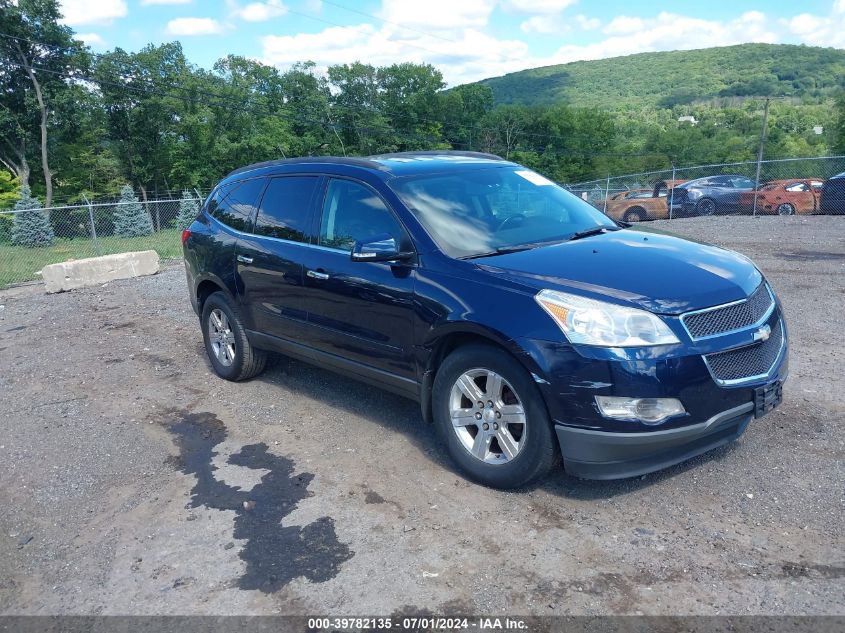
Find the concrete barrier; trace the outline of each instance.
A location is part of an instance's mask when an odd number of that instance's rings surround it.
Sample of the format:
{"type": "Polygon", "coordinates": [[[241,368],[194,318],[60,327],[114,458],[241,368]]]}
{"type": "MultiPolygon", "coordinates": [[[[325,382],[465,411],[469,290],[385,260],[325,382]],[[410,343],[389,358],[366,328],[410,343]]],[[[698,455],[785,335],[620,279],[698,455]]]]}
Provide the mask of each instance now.
{"type": "Polygon", "coordinates": [[[159,271],[159,256],[154,250],[107,255],[53,264],[44,267],[41,272],[45,285],[46,292],[53,293],[105,283],[109,281],[153,274],[159,271]]]}

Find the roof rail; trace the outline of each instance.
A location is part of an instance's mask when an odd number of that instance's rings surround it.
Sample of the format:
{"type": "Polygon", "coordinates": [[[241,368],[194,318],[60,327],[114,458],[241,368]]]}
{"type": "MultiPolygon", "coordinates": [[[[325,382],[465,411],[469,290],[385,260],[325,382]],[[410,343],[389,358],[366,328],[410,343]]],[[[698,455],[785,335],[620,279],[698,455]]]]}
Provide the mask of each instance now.
{"type": "Polygon", "coordinates": [[[226,178],[238,174],[267,167],[284,165],[289,164],[312,164],[316,163],[353,165],[358,166],[379,169],[384,167],[366,158],[360,157],[315,156],[314,156],[298,157],[271,160],[247,165],[236,169],[227,174],[226,178]]]}
{"type": "Polygon", "coordinates": [[[439,156],[441,155],[470,157],[501,161],[505,161],[505,159],[497,155],[489,153],[457,150],[422,150],[418,151],[408,151],[373,155],[366,158],[373,160],[404,157],[425,156],[439,156]]]}

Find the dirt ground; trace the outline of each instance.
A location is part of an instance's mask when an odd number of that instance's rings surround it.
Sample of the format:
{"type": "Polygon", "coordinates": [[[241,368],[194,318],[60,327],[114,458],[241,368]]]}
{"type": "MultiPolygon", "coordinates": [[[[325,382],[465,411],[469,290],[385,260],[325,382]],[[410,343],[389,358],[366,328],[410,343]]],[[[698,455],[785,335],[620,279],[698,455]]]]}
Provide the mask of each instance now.
{"type": "Polygon", "coordinates": [[[781,296],[791,331],[791,373],[782,407],[752,424],[739,442],[666,471],[633,480],[588,483],[559,471],[531,490],[507,493],[472,485],[456,473],[414,403],[302,363],[281,359],[260,378],[237,386],[214,377],[204,357],[197,320],[189,307],[182,264],[170,263],[157,275],[48,297],[37,284],[0,291],[0,612],[7,614],[393,614],[401,612],[539,614],[845,614],[845,380],[842,324],[845,311],[845,217],[701,218],[651,225],[731,247],[752,257],[781,296]]]}

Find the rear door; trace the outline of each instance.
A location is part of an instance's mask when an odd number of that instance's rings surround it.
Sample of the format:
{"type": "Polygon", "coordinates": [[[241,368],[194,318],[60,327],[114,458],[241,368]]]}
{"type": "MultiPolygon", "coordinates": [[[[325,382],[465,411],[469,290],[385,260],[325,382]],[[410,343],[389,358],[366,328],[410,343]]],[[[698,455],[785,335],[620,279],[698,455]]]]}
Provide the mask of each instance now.
{"type": "Polygon", "coordinates": [[[310,328],[309,343],[316,348],[373,368],[410,379],[416,379],[412,358],[413,335],[412,331],[413,293],[415,274],[414,265],[351,261],[351,249],[354,241],[385,234],[391,235],[404,250],[413,250],[406,232],[398,219],[379,194],[372,188],[360,182],[343,178],[329,178],[317,226],[317,247],[309,249],[304,261],[305,269],[304,288],[310,328]]]}
{"type": "Polygon", "coordinates": [[[314,175],[286,175],[268,178],[257,210],[251,233],[240,240],[237,258],[237,270],[241,283],[242,302],[253,329],[264,334],[296,341],[300,340],[306,333],[307,313],[303,304],[303,262],[311,241],[312,205],[322,177],[314,175]]]}

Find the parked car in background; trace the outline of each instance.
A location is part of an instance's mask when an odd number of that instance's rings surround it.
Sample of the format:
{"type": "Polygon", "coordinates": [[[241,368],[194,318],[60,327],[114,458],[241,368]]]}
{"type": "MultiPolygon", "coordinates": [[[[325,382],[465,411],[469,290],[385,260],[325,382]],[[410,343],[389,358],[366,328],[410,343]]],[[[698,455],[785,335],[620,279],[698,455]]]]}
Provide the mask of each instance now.
{"type": "Polygon", "coordinates": [[[827,214],[845,214],[845,171],[832,177],[825,182],[820,193],[819,212],[827,214]]]}
{"type": "MultiPolygon", "coordinates": [[[[797,213],[802,214],[812,214],[817,212],[819,208],[819,199],[824,180],[819,178],[776,180],[761,184],[757,191],[756,213],[763,214],[793,215],[797,213]]],[[[752,213],[755,207],[754,203],[755,191],[740,193],[740,205],[744,213],[752,213]]]]}
{"type": "Polygon", "coordinates": [[[621,193],[608,200],[606,214],[614,220],[630,222],[659,219],[665,219],[669,217],[669,208],[667,202],[667,192],[685,181],[681,180],[666,180],[657,182],[653,190],[637,190],[635,195],[622,197],[621,193]]]}
{"type": "MultiPolygon", "coordinates": [[[[433,422],[451,457],[469,477],[491,486],[513,488],[543,476],[562,457],[567,472],[585,478],[626,478],[661,469],[733,441],[756,419],[780,404],[787,372],[787,332],[778,299],[756,266],[741,254],[659,233],[620,226],[591,206],[534,171],[491,155],[438,151],[356,158],[317,157],[266,162],[234,171],[215,187],[197,218],[182,234],[190,301],[199,318],[206,352],[214,372],[230,381],[246,380],[264,370],[268,350],[293,356],[420,401],[422,418],[433,422]]],[[[374,444],[361,459],[379,460],[385,448],[374,444]]],[[[226,398],[250,399],[251,390],[226,398]]],[[[342,415],[328,423],[343,426],[342,415]]]]}
{"type": "Polygon", "coordinates": [[[721,175],[706,177],[689,181],[673,189],[671,202],[675,210],[684,215],[693,215],[706,216],[718,214],[736,213],[741,209],[740,202],[741,193],[745,191],[753,191],[756,186],[755,180],[739,175],[721,175]]]}

